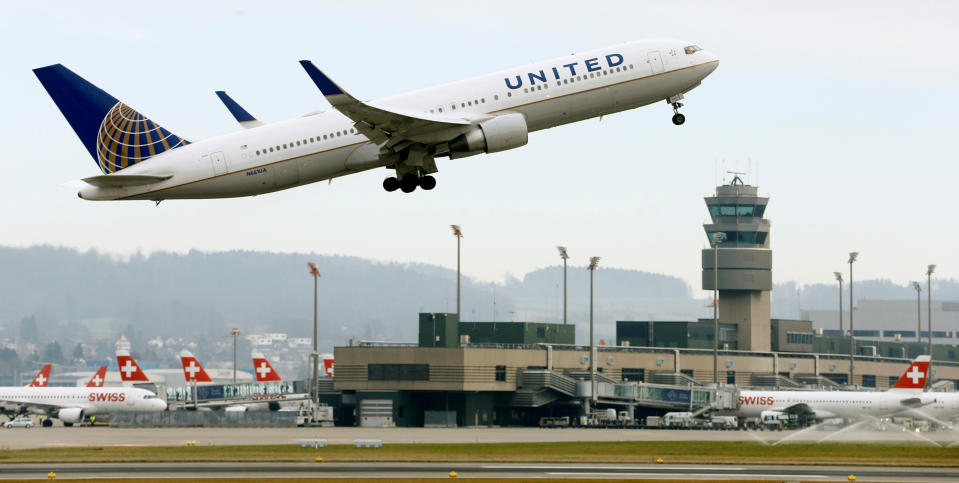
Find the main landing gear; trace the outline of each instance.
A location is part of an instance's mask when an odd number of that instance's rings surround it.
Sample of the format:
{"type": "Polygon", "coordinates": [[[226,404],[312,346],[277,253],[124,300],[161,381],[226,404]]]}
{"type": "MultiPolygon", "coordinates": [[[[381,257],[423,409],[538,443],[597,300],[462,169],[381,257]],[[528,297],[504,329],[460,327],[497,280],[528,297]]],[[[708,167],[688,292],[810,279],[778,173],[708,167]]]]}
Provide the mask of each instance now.
{"type": "Polygon", "coordinates": [[[674,113],[672,120],[673,124],[678,126],[684,124],[685,120],[685,116],[677,111],[684,105],[679,101],[683,99],[683,94],[679,94],[670,98],[666,101],[672,106],[674,113]]]}
{"type": "Polygon", "coordinates": [[[392,192],[398,189],[406,193],[411,193],[418,187],[424,190],[432,190],[436,185],[436,180],[432,175],[419,176],[413,173],[407,173],[399,179],[396,177],[388,177],[383,182],[383,187],[387,192],[392,192]]]}

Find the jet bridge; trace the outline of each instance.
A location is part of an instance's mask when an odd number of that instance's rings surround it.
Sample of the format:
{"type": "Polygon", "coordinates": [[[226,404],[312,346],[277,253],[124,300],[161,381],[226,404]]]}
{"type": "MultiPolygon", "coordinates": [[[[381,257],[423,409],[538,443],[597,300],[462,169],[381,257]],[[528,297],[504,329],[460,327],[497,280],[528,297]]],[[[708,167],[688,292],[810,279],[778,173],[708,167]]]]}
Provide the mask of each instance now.
{"type": "MultiPolygon", "coordinates": [[[[736,409],[736,388],[728,386],[713,387],[690,384],[675,385],[632,382],[622,382],[597,374],[596,381],[596,399],[599,404],[654,408],[681,411],[736,409]]],[[[583,399],[592,397],[592,385],[588,372],[564,374],[559,372],[542,369],[526,369],[519,372],[518,389],[511,402],[514,407],[537,407],[564,399],[583,399]]]]}
{"type": "Polygon", "coordinates": [[[223,384],[199,384],[166,388],[166,401],[170,410],[209,408],[211,409],[254,404],[261,404],[270,410],[278,410],[281,402],[309,400],[309,395],[306,389],[307,381],[303,380],[253,383],[223,384]]]}

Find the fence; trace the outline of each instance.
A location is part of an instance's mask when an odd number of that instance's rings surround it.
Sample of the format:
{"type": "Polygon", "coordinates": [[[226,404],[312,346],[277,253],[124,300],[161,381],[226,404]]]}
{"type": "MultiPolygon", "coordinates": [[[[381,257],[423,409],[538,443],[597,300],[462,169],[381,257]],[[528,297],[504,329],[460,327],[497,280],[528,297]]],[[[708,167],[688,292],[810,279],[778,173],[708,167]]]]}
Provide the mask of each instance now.
{"type": "Polygon", "coordinates": [[[214,411],[173,411],[171,412],[119,412],[110,414],[110,427],[211,427],[222,426],[239,427],[243,426],[274,427],[297,426],[297,413],[282,411],[260,411],[238,412],[214,411]]]}

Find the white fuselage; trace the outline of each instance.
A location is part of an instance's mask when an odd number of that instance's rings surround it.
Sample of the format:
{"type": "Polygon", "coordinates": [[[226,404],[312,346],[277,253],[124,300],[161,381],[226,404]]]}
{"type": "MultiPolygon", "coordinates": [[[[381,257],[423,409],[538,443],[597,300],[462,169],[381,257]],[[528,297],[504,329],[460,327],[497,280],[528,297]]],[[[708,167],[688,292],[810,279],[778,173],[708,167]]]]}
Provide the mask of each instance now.
{"type": "Polygon", "coordinates": [[[925,392],[920,396],[924,403],[921,407],[903,412],[902,416],[929,417],[947,421],[959,417],[959,392],[925,392]]]}
{"type": "Polygon", "coordinates": [[[784,411],[788,408],[801,404],[808,406],[815,414],[816,418],[823,419],[836,417],[853,418],[868,416],[879,417],[895,415],[911,408],[902,402],[909,399],[922,398],[924,394],[907,393],[894,391],[878,392],[856,391],[761,391],[747,390],[741,391],[738,399],[739,407],[737,415],[741,417],[759,417],[763,411],[784,411]]]}
{"type": "Polygon", "coordinates": [[[82,409],[85,415],[102,414],[113,412],[136,411],[161,411],[166,409],[166,403],[157,398],[155,394],[144,389],[124,387],[0,387],[0,407],[8,411],[23,408],[36,413],[51,413],[58,409],[82,409]]]}
{"type": "MultiPolygon", "coordinates": [[[[702,50],[687,55],[683,49],[690,43],[673,40],[648,40],[625,43],[370,102],[375,107],[402,112],[422,113],[426,116],[478,120],[504,113],[522,113],[531,132],[635,108],[663,100],[691,90],[717,67],[718,61],[714,55],[702,50]],[[610,68],[610,54],[622,56],[622,62],[610,68]]],[[[85,186],[79,193],[80,198],[94,200],[141,199],[151,200],[236,197],[266,193],[384,166],[379,147],[355,130],[353,122],[336,109],[199,141],[168,151],[123,170],[122,175],[173,175],[170,179],[150,185],[115,188],[85,186]]]]}

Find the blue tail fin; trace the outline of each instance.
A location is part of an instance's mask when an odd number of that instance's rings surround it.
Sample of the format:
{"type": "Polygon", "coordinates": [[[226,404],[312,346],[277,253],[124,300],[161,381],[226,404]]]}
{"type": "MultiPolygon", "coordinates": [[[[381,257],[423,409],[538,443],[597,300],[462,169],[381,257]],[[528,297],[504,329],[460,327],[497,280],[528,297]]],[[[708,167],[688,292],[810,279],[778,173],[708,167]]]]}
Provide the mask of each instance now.
{"type": "Polygon", "coordinates": [[[35,74],[105,175],[115,172],[168,150],[174,149],[190,142],[171,133],[157,124],[79,76],[60,64],[34,69],[35,74]]]}

